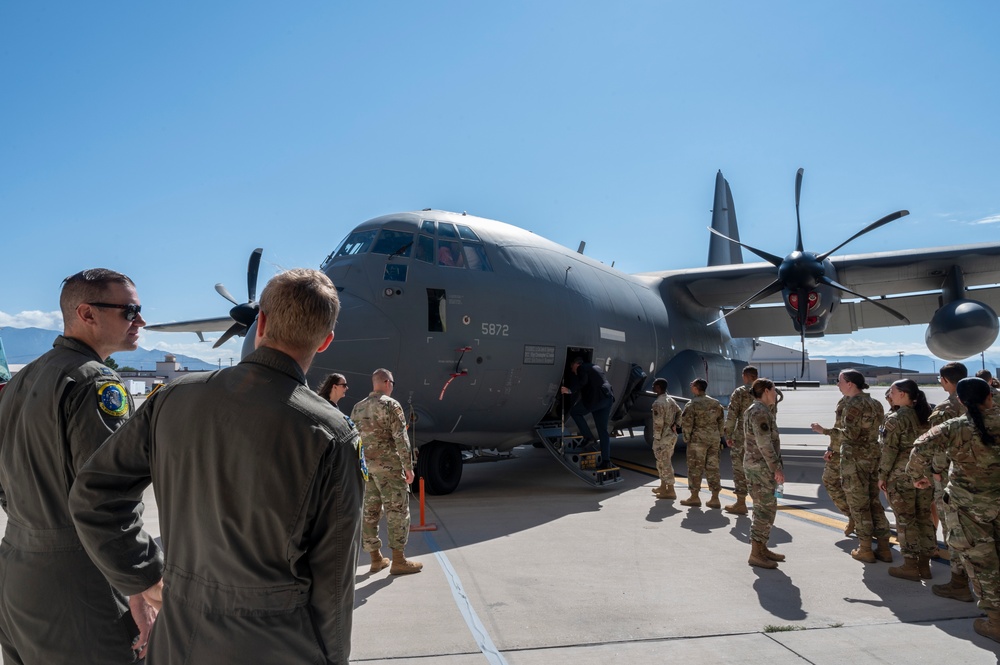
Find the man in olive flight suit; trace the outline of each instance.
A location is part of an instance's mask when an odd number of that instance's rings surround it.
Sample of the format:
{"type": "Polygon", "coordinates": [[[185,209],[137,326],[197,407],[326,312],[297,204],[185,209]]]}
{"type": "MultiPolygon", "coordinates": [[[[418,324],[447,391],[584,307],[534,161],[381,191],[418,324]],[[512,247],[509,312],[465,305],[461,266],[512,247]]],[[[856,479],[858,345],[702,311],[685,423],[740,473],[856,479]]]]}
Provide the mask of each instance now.
{"type": "Polygon", "coordinates": [[[404,552],[408,539],[410,521],[409,502],[409,487],[414,478],[409,441],[407,436],[405,417],[400,403],[391,397],[395,380],[389,370],[379,368],[372,375],[373,391],[353,407],[351,416],[361,433],[369,469],[369,479],[365,489],[362,529],[362,546],[371,556],[370,572],[375,573],[390,565],[390,561],[382,555],[378,529],[383,509],[386,515],[388,539],[392,554],[390,574],[411,574],[422,570],[422,563],[405,559],[404,552]]]}
{"type": "MultiPolygon", "coordinates": [[[[336,289],[327,276],[315,270],[295,269],[274,276],[261,293],[254,351],[233,367],[181,377],[155,393],[82,469],[71,492],[70,504],[80,537],[96,563],[118,589],[136,594],[162,578],[162,606],[149,641],[149,660],[154,663],[348,663],[350,647],[364,472],[358,433],[347,417],[306,386],[306,373],[316,354],[329,346],[339,307],[336,289]],[[166,565],[158,562],[159,550],[143,538],[141,494],[151,481],[155,489],[166,565]]],[[[155,588],[142,594],[156,600],[155,588]]]]}
{"type": "MultiPolygon", "coordinates": [[[[114,352],[136,350],[140,328],[145,325],[133,281],[123,274],[108,269],[88,269],[64,279],[60,297],[65,332],[54,341],[53,349],[20,370],[0,394],[0,502],[9,519],[0,554],[0,640],[5,663],[126,663],[134,661],[133,640],[141,636],[125,596],[112,588],[81,546],[68,506],[69,489],[79,469],[102,443],[131,416],[133,404],[118,375],[102,362],[114,352]]],[[[142,596],[132,598],[141,621],[145,618],[142,596]]],[[[144,625],[139,644],[146,642],[144,625]]]]}

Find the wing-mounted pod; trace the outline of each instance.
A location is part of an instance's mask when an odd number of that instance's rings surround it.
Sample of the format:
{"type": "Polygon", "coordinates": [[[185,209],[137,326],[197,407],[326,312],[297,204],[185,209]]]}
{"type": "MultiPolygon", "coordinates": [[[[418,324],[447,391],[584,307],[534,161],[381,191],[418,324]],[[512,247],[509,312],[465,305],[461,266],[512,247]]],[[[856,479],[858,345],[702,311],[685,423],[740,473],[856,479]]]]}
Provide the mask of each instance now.
{"type": "Polygon", "coordinates": [[[967,298],[964,274],[958,265],[953,264],[942,286],[942,294],[939,299],[941,305],[934,314],[925,333],[925,341],[929,350],[940,358],[948,360],[960,360],[976,354],[988,348],[997,338],[1000,331],[1000,321],[995,311],[987,304],[967,298]]]}

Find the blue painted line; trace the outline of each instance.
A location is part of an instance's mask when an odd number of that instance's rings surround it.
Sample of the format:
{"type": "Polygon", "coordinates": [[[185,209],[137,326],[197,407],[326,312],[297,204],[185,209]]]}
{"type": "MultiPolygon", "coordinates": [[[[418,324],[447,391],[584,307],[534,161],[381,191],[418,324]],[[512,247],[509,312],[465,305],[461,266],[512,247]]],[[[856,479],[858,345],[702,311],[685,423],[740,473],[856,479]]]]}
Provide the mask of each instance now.
{"type": "Polygon", "coordinates": [[[453,597],[478,647],[491,665],[507,665],[507,662],[492,641],[471,604],[459,578],[446,555],[441,551],[431,532],[424,532],[423,535],[428,547],[434,554],[450,585],[453,597]]]}

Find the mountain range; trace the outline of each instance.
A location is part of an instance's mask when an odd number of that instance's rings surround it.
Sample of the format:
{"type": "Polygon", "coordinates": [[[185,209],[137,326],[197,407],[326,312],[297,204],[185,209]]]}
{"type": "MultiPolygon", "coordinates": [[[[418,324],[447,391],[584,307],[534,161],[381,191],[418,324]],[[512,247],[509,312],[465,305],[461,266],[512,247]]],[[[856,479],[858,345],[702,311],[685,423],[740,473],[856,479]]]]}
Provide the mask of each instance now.
{"type": "MultiPolygon", "coordinates": [[[[50,350],[53,342],[61,332],[36,328],[22,328],[0,327],[0,334],[6,354],[8,365],[22,365],[30,362],[50,350]]],[[[137,351],[116,353],[111,356],[119,366],[127,366],[143,370],[151,370],[155,368],[155,363],[163,360],[168,351],[138,347],[137,351]]],[[[181,366],[191,370],[217,370],[217,366],[196,358],[174,353],[177,361],[181,366]]]]}
{"type": "MultiPolygon", "coordinates": [[[[850,356],[810,355],[811,358],[824,358],[828,363],[848,363],[862,365],[882,366],[896,368],[900,366],[900,359],[898,355],[884,356],[850,356]]],[[[902,358],[902,369],[922,373],[936,373],[939,368],[947,362],[932,356],[913,354],[904,354],[902,358]]],[[[962,361],[971,373],[983,368],[983,362],[980,357],[974,357],[962,361]]],[[[989,357],[985,357],[985,368],[996,376],[998,367],[998,360],[989,357]]]]}

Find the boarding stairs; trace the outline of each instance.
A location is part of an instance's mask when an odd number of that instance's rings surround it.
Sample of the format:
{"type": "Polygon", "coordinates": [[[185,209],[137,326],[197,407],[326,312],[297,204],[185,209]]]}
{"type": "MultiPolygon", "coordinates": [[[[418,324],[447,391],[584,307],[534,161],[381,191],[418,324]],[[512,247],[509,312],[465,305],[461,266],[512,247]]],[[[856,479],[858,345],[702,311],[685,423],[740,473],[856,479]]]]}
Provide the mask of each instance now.
{"type": "Polygon", "coordinates": [[[535,428],[538,437],[541,442],[565,468],[592,487],[606,489],[623,482],[620,468],[616,466],[600,470],[600,451],[582,447],[583,437],[571,433],[563,427],[559,421],[554,422],[542,422],[535,428]]]}

